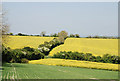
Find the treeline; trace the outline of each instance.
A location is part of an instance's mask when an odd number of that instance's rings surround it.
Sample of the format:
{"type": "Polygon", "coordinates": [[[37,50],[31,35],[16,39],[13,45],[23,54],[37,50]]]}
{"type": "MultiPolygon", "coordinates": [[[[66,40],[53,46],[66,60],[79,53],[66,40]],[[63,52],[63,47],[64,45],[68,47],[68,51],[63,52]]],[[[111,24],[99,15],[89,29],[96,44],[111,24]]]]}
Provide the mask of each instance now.
{"type": "Polygon", "coordinates": [[[99,62],[107,63],[120,64],[120,56],[110,55],[111,54],[106,54],[101,57],[102,56],[94,56],[90,53],[85,53],[87,54],[82,53],[69,51],[69,52],[64,51],[62,52],[63,51],[59,52],[55,54],[54,54],[53,58],[57,58],[66,59],[79,60],[86,61],[99,62]]]}
{"type": "Polygon", "coordinates": [[[120,37],[107,36],[89,36],[85,38],[96,38],[109,39],[119,39],[120,37]]]}
{"type": "MultiPolygon", "coordinates": [[[[94,36],[80,37],[80,35],[78,34],[71,34],[66,37],[71,38],[96,38],[109,39],[119,39],[120,37],[110,36],[96,36],[98,35],[94,36]]],[[[58,37],[60,36],[56,33],[48,35],[47,36],[46,32],[41,32],[40,35],[31,35],[20,33],[16,34],[10,33],[6,34],[8,35],[21,36],[34,36],[47,37],[58,37]]],[[[66,31],[65,30],[65,32],[66,32],[66,31]]]]}

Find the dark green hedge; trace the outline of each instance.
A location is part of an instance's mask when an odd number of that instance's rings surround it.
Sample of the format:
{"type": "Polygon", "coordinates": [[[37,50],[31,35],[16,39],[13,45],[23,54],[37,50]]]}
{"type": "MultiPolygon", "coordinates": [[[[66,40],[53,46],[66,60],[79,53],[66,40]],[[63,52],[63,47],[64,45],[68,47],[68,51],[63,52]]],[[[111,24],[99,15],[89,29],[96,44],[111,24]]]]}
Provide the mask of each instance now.
{"type": "Polygon", "coordinates": [[[5,62],[19,63],[21,63],[23,59],[32,60],[34,60],[43,59],[45,55],[38,50],[36,50],[32,48],[28,47],[24,47],[23,49],[18,49],[12,50],[7,48],[3,46],[2,47],[2,61],[5,62]]]}
{"type": "Polygon", "coordinates": [[[61,52],[54,54],[53,58],[57,58],[66,59],[79,60],[88,61],[97,62],[110,63],[116,64],[120,64],[120,56],[118,56],[107,54],[103,55],[103,57],[99,56],[94,56],[90,53],[85,53],[87,54],[77,52],[73,52],[69,51],[69,52],[64,51],[63,53],[61,50],[61,52]]]}

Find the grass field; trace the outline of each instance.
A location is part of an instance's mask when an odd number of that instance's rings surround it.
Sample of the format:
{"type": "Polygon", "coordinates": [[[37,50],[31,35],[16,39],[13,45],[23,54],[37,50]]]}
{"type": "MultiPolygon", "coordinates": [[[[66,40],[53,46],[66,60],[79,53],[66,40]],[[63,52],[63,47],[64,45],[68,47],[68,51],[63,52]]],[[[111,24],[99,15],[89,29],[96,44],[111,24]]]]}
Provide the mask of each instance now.
{"type": "Polygon", "coordinates": [[[7,36],[7,41],[5,45],[6,46],[11,48],[12,49],[16,49],[25,47],[30,46],[28,47],[36,48],[41,44],[42,44],[46,41],[50,41],[55,37],[44,37],[30,36],[9,36],[8,38],[7,36]]]}
{"type": "Polygon", "coordinates": [[[51,58],[53,59],[49,58],[48,59],[34,60],[28,62],[31,64],[38,64],[49,65],[62,66],[76,67],[89,68],[99,69],[112,70],[118,70],[119,68],[118,69],[118,64],[104,63],[95,62],[85,61],[71,60],[61,59],[57,59],[53,58],[55,59],[51,58]]]}
{"type": "Polygon", "coordinates": [[[51,56],[56,53],[62,51],[74,51],[86,53],[91,53],[95,56],[101,56],[108,53],[109,54],[114,55],[118,55],[118,39],[103,39],[89,38],[68,38],[66,39],[64,44],[54,48],[50,53],[49,55],[51,56]]]}
{"type": "MultiPolygon", "coordinates": [[[[71,67],[55,66],[44,65],[36,64],[27,64],[11,63],[7,63],[3,65],[3,69],[2,78],[4,79],[118,79],[118,72],[116,71],[98,70],[94,69],[80,68],[71,67]]],[[[95,80],[91,80],[93,81],[95,80]]]]}

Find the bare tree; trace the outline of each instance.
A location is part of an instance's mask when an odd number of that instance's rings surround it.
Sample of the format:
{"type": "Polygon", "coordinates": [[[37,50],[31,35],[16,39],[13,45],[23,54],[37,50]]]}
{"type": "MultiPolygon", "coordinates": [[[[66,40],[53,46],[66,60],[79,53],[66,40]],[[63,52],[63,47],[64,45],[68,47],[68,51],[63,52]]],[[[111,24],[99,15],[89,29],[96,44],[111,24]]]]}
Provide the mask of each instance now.
{"type": "Polygon", "coordinates": [[[2,42],[7,43],[6,41],[8,40],[8,36],[6,34],[8,33],[9,29],[9,24],[7,23],[7,19],[6,14],[7,16],[7,11],[6,10],[2,10],[1,5],[0,7],[0,38],[2,38],[2,42]]]}

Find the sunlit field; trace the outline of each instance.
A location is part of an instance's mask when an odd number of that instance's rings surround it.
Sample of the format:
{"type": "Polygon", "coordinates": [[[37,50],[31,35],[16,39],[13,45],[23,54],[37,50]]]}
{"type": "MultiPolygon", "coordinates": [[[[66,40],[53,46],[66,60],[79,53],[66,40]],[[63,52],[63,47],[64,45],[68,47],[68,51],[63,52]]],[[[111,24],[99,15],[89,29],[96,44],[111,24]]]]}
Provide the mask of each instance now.
{"type": "Polygon", "coordinates": [[[85,61],[72,60],[58,59],[43,59],[39,60],[33,60],[28,62],[31,64],[38,64],[49,65],[62,66],[76,67],[89,68],[99,69],[112,70],[118,70],[118,64],[104,63],[95,62],[85,61]]]}
{"type": "Polygon", "coordinates": [[[89,38],[68,38],[66,39],[64,44],[54,48],[50,53],[49,55],[51,56],[58,52],[63,51],[74,51],[86,53],[91,53],[95,56],[101,56],[105,54],[118,55],[118,39],[103,39],[89,38]]]}
{"type": "Polygon", "coordinates": [[[7,43],[6,41],[5,46],[10,47],[12,49],[17,49],[29,46],[30,47],[34,48],[38,48],[39,45],[44,43],[46,41],[50,41],[55,37],[44,37],[30,36],[11,36],[7,37],[7,41],[6,39],[7,43]]]}

